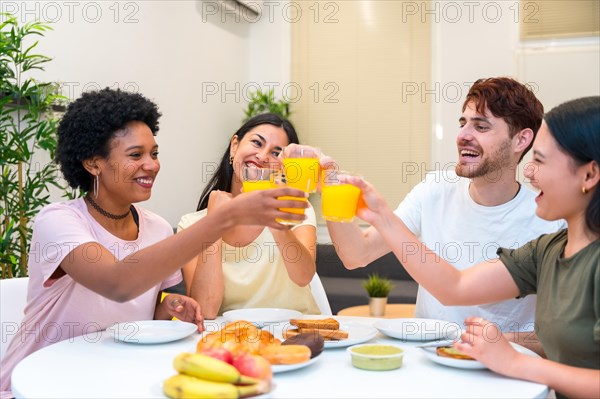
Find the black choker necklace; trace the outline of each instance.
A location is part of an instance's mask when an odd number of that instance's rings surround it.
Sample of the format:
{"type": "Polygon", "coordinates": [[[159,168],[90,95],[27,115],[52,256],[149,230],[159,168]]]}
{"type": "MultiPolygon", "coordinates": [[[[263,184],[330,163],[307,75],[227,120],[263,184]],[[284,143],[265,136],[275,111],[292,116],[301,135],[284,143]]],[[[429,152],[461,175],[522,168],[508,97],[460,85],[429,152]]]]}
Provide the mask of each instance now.
{"type": "Polygon", "coordinates": [[[119,215],[113,214],[108,212],[102,208],[93,200],[89,194],[84,197],[92,207],[102,215],[108,218],[116,220],[124,219],[126,217],[131,213],[131,207],[126,213],[119,215]]]}

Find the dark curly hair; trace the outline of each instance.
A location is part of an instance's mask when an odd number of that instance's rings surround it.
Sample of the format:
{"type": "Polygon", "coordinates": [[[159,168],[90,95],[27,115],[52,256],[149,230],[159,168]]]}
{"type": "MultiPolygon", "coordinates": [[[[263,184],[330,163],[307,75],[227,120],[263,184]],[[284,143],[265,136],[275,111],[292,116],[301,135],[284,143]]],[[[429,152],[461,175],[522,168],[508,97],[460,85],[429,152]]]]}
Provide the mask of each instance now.
{"type": "MultiPolygon", "coordinates": [[[[530,88],[509,77],[499,77],[497,78],[478,79],[471,87],[466,97],[462,110],[465,110],[469,102],[473,102],[478,113],[483,114],[485,110],[486,106],[495,117],[502,118],[509,125],[511,138],[520,131],[529,127],[533,132],[535,137],[542,123],[544,112],[543,106],[530,88]]],[[[530,144],[521,155],[520,161],[527,152],[531,149],[534,140],[530,144]]]]}
{"type": "Polygon", "coordinates": [[[156,104],[139,94],[106,88],[102,90],[84,93],[81,97],[70,104],[58,127],[58,140],[55,159],[69,185],[73,188],[88,191],[92,188],[92,177],[83,166],[83,161],[94,156],[107,157],[110,151],[109,143],[117,131],[123,129],[129,122],[140,121],[146,124],[155,136],[158,130],[158,120],[161,115],[156,104]]]}

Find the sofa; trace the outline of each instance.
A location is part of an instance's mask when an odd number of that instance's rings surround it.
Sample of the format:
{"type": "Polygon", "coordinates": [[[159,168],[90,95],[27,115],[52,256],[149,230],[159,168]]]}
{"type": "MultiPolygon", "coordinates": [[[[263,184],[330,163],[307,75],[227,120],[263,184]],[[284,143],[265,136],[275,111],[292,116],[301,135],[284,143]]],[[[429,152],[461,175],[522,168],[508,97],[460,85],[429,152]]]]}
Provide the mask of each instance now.
{"type": "Polygon", "coordinates": [[[388,303],[415,303],[418,285],[405,270],[392,252],[376,260],[365,267],[352,270],[346,269],[335,251],[333,244],[317,244],[316,268],[327,295],[333,314],[335,314],[342,309],[353,306],[364,305],[368,304],[368,297],[361,283],[367,278],[369,274],[376,273],[391,280],[394,286],[388,298],[388,303]]]}

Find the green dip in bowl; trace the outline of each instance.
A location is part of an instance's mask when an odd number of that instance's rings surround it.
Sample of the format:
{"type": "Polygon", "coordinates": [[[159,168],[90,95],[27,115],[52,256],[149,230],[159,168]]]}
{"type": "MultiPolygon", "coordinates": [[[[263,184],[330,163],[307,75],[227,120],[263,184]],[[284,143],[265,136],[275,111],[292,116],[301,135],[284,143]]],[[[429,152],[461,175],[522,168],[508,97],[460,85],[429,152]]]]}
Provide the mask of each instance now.
{"type": "Polygon", "coordinates": [[[404,351],[399,347],[391,345],[377,344],[364,344],[350,347],[347,349],[351,356],[353,366],[361,369],[379,371],[391,370],[399,368],[402,366],[404,351]]]}

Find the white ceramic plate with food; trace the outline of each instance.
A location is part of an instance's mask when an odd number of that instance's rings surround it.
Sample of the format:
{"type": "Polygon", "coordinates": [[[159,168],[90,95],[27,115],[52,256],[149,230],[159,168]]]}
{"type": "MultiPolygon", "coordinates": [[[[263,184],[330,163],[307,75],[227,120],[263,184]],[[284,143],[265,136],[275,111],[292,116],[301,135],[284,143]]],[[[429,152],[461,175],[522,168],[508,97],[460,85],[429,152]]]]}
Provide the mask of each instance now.
{"type": "Polygon", "coordinates": [[[258,327],[261,328],[269,324],[285,322],[289,322],[290,319],[302,318],[302,313],[294,310],[278,308],[248,308],[246,309],[238,309],[224,312],[223,315],[226,321],[231,322],[242,320],[244,320],[254,324],[258,327]]]}
{"type": "Polygon", "coordinates": [[[317,356],[306,361],[301,363],[290,364],[284,365],[272,365],[272,370],[274,374],[276,374],[290,371],[303,368],[309,366],[313,364],[321,358],[321,354],[317,356]]]}
{"type": "MultiPolygon", "coordinates": [[[[436,363],[446,366],[465,369],[487,369],[487,367],[479,361],[467,359],[458,359],[447,357],[440,356],[437,354],[436,347],[427,347],[425,348],[421,348],[427,358],[436,363]]],[[[514,348],[521,353],[526,354],[533,357],[540,357],[536,353],[524,347],[514,343],[510,343],[514,348]]]]}
{"type": "Polygon", "coordinates": [[[377,329],[373,328],[374,327],[358,324],[340,322],[340,330],[347,331],[348,333],[348,338],[346,339],[325,341],[324,346],[326,348],[341,348],[366,342],[377,336],[377,329]]]}
{"type": "Polygon", "coordinates": [[[386,319],[378,321],[373,326],[384,334],[389,337],[407,341],[418,341],[449,340],[459,339],[461,330],[458,324],[446,321],[433,319],[411,318],[402,318],[400,319],[386,319]]]}
{"type": "MultiPolygon", "coordinates": [[[[324,340],[324,348],[341,348],[366,342],[373,338],[377,335],[377,330],[373,327],[359,324],[340,322],[339,325],[339,330],[346,331],[348,334],[348,338],[337,340],[324,340]]],[[[268,330],[277,338],[283,341],[283,330],[295,329],[296,327],[290,325],[288,319],[288,323],[282,325],[274,326],[274,328],[268,327],[268,330]]]]}
{"type": "Polygon", "coordinates": [[[436,363],[446,366],[458,368],[469,369],[486,369],[487,367],[478,361],[474,360],[466,359],[458,359],[440,356],[437,353],[437,347],[427,347],[422,349],[426,357],[430,360],[436,363]]]}
{"type": "Polygon", "coordinates": [[[198,328],[196,324],[175,320],[147,320],[145,321],[137,321],[118,323],[108,328],[107,331],[111,333],[115,340],[129,343],[148,344],[165,343],[182,339],[196,332],[198,328]]]}

